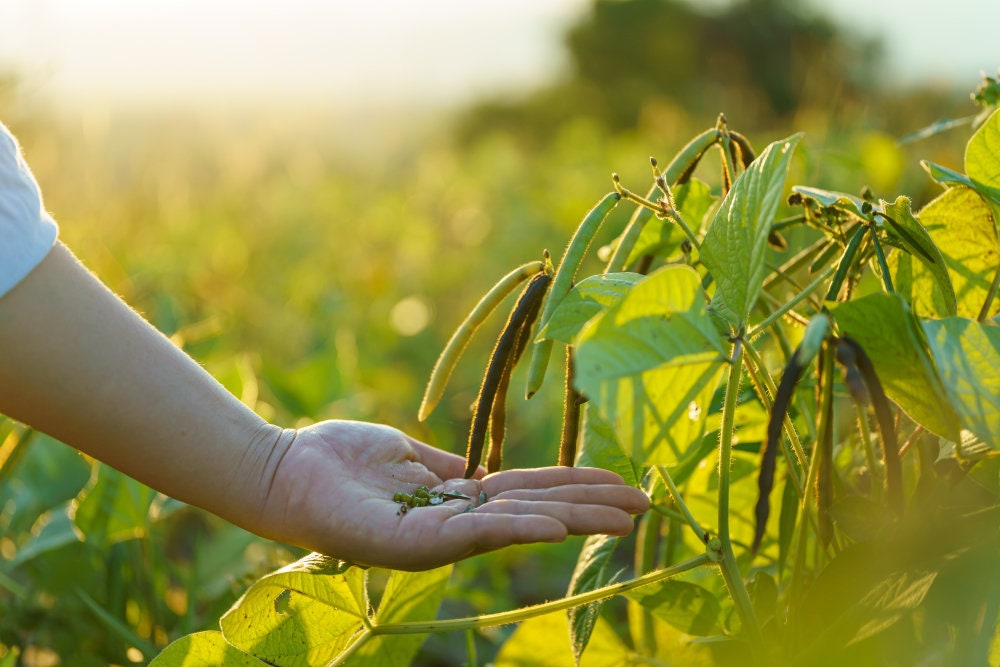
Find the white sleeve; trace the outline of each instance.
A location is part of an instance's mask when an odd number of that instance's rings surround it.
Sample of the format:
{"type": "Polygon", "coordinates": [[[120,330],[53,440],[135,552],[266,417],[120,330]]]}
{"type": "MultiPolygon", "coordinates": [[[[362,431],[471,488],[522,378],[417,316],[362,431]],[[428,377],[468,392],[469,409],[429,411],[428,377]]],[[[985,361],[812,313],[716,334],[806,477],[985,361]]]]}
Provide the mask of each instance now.
{"type": "Polygon", "coordinates": [[[0,122],[0,296],[4,295],[19,282],[45,258],[57,238],[57,226],[51,215],[45,211],[39,187],[24,159],[16,141],[4,125],[0,122]]]}

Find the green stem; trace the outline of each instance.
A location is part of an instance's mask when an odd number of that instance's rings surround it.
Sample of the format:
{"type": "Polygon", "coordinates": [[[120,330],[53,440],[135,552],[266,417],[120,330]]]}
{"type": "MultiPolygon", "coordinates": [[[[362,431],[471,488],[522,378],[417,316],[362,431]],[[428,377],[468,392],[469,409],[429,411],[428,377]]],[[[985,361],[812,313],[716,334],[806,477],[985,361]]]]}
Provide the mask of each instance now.
{"type": "Polygon", "coordinates": [[[801,292],[784,304],[747,332],[747,339],[751,341],[791,310],[799,303],[807,297],[823,283],[835,270],[833,267],[826,267],[814,280],[803,288],[801,292]]]}
{"type": "Polygon", "coordinates": [[[341,653],[325,665],[325,667],[337,667],[344,664],[362,646],[373,636],[374,632],[372,628],[366,627],[361,630],[356,636],[353,642],[341,653]]]}
{"type": "Polygon", "coordinates": [[[977,318],[977,320],[981,322],[986,320],[989,316],[992,303],[997,294],[1000,289],[1000,265],[998,267],[993,280],[990,286],[982,308],[977,318]]]}
{"type": "Polygon", "coordinates": [[[539,616],[583,605],[627,592],[631,590],[673,577],[711,562],[708,554],[701,554],[693,558],[673,566],[652,572],[630,580],[550,602],[509,611],[471,617],[424,622],[396,623],[373,626],[371,633],[375,635],[388,634],[419,634],[462,631],[469,629],[491,627],[515,623],[539,616]]]}
{"type": "Polygon", "coordinates": [[[870,485],[869,492],[874,495],[878,490],[882,488],[881,471],[879,461],[872,444],[870,427],[868,421],[868,412],[864,405],[856,404],[857,415],[860,433],[865,451],[866,461],[869,468],[870,485]]]}
{"type": "Polygon", "coordinates": [[[668,490],[687,523],[692,529],[703,544],[707,542],[707,537],[705,532],[695,519],[683,499],[665,466],[657,464],[655,467],[658,473],[666,485],[668,490]]]}
{"type": "Polygon", "coordinates": [[[468,656],[468,667],[477,667],[478,661],[475,640],[475,632],[472,628],[466,631],[466,645],[468,656]]]}
{"type": "Polygon", "coordinates": [[[764,657],[763,641],[759,625],[732,548],[729,520],[732,444],[742,368],[743,342],[741,338],[736,338],[729,364],[729,375],[723,407],[722,424],[719,455],[719,483],[718,524],[721,556],[720,565],[725,582],[733,600],[743,628],[747,635],[753,652],[758,662],[764,657]]]}

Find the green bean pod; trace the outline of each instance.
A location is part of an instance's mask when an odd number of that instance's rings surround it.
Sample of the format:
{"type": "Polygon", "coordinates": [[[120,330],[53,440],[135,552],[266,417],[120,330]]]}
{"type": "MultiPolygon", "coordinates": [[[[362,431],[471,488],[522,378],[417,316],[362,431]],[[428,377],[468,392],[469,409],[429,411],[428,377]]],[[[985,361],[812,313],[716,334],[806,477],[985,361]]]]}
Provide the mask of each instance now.
{"type": "Polygon", "coordinates": [[[704,154],[710,147],[718,142],[721,136],[721,132],[716,126],[696,136],[686,145],[680,151],[662,172],[666,183],[670,185],[681,184],[687,182],[704,154]]]}
{"type": "Polygon", "coordinates": [[[558,465],[572,467],[575,462],[578,442],[582,397],[576,390],[574,386],[575,374],[575,366],[572,346],[566,346],[566,366],[564,412],[558,461],[558,465]]]}
{"type": "Polygon", "coordinates": [[[744,169],[749,167],[756,158],[755,152],[748,138],[744,135],[736,131],[730,130],[729,135],[732,142],[738,148],[744,169]]]}
{"type": "Polygon", "coordinates": [[[540,296],[531,301],[531,306],[517,335],[513,350],[504,368],[490,412],[489,431],[490,445],[487,457],[487,473],[498,472],[502,466],[502,450],[506,432],[506,401],[512,372],[522,355],[531,337],[533,325],[538,315],[542,300],[540,296]]]}
{"type": "MultiPolygon", "coordinates": [[[[543,303],[539,323],[543,328],[559,304],[572,288],[576,273],[587,251],[603,222],[621,199],[619,192],[609,192],[586,215],[569,242],[553,278],[551,287],[543,303]]],[[[535,394],[542,384],[554,341],[547,339],[535,343],[532,348],[526,392],[526,398],[530,399],[535,394]]]]}
{"type": "Polygon", "coordinates": [[[458,361],[475,332],[500,303],[523,281],[545,269],[545,261],[532,261],[518,267],[499,280],[481,299],[452,335],[439,356],[430,375],[418,413],[418,420],[423,421],[428,417],[441,399],[448,381],[458,361]]]}
{"type": "Polygon", "coordinates": [[[473,413],[467,450],[467,466],[463,477],[470,478],[474,474],[480,463],[486,438],[489,419],[497,392],[505,372],[517,347],[517,341],[530,314],[538,309],[551,280],[550,276],[544,270],[538,272],[521,294],[498,339],[490,359],[473,413]]]}

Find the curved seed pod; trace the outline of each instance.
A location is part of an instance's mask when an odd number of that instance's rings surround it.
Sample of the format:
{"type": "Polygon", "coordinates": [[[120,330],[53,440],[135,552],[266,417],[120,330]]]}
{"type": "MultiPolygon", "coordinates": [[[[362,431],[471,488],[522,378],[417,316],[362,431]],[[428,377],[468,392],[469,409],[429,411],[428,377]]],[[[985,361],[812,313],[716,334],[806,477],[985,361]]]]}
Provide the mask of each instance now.
{"type": "Polygon", "coordinates": [[[418,420],[424,421],[437,405],[457,362],[474,333],[499,304],[523,281],[545,269],[545,261],[533,261],[518,267],[499,280],[481,299],[452,335],[439,356],[431,373],[418,414],[418,420]]]}
{"type": "Polygon", "coordinates": [[[730,130],[729,133],[730,138],[735,145],[738,146],[744,168],[748,168],[755,159],[756,155],[751,143],[746,136],[738,132],[730,130]]]}
{"type": "Polygon", "coordinates": [[[503,371],[491,409],[489,425],[490,446],[487,458],[487,473],[498,472],[502,466],[502,449],[506,431],[506,401],[511,375],[531,337],[532,329],[540,309],[542,299],[540,295],[531,301],[531,306],[517,335],[513,350],[503,371]]]}
{"type": "Polygon", "coordinates": [[[852,348],[857,366],[864,380],[875,414],[882,443],[883,459],[886,475],[886,491],[889,504],[898,515],[902,513],[904,504],[901,467],[893,417],[890,405],[873,365],[861,345],[846,335],[839,340],[852,348]]]}
{"type": "Polygon", "coordinates": [[[686,145],[680,151],[662,172],[666,183],[671,185],[687,183],[705,152],[721,138],[721,132],[717,127],[713,127],[696,136],[686,145]]]}
{"type": "MultiPolygon", "coordinates": [[[[544,326],[559,304],[572,288],[576,273],[592,241],[606,217],[614,209],[621,197],[618,192],[609,192],[586,215],[569,242],[553,278],[551,287],[542,307],[539,323],[544,326]]],[[[530,361],[526,391],[526,398],[530,398],[535,394],[542,384],[553,345],[553,340],[543,340],[536,343],[532,348],[532,356],[530,361]]]]}
{"type": "Polygon", "coordinates": [[[499,386],[516,347],[517,340],[531,311],[536,310],[549,285],[551,277],[542,270],[531,281],[521,294],[498,339],[486,371],[472,418],[467,451],[467,466],[463,477],[469,478],[474,474],[481,460],[486,437],[489,418],[499,386]]]}
{"type": "MultiPolygon", "coordinates": [[[[614,252],[606,264],[604,273],[611,273],[625,270],[627,261],[646,224],[653,216],[653,211],[644,206],[638,206],[635,210],[619,240],[614,252]]],[[[654,186],[647,195],[646,199],[651,199],[655,194],[658,188],[654,186]]]]}
{"type": "Polygon", "coordinates": [[[572,467],[575,462],[579,433],[581,397],[574,387],[575,366],[572,353],[572,346],[566,346],[566,369],[564,414],[559,453],[558,465],[572,467]]]}
{"type": "Polygon", "coordinates": [[[831,301],[836,300],[840,293],[843,283],[847,276],[859,248],[864,238],[866,229],[864,225],[859,225],[851,237],[840,260],[827,293],[825,299],[831,301]]]}
{"type": "Polygon", "coordinates": [[[778,443],[781,436],[783,422],[792,398],[795,386],[812,360],[818,353],[830,329],[830,319],[825,313],[819,313],[811,319],[801,342],[792,355],[784,370],[775,394],[767,428],[767,438],[762,452],[758,482],[759,495],[755,510],[755,528],[752,551],[756,551],[763,537],[770,510],[769,496],[773,487],[778,443]]]}

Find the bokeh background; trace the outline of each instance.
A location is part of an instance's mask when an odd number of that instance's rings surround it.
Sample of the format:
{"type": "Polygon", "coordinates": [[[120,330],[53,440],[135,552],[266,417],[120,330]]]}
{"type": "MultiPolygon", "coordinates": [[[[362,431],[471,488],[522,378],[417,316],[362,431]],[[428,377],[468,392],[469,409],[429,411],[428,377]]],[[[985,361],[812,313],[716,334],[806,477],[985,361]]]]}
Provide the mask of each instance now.
{"type": "MultiPolygon", "coordinates": [[[[949,3],[761,0],[478,0],[247,3],[233,0],[1,0],[0,5],[0,119],[18,135],[66,243],[106,282],[260,414],[290,427],[331,417],[383,421],[450,451],[463,452],[469,413],[500,319],[492,320],[465,354],[441,406],[425,424],[415,420],[424,382],[446,338],[482,293],[510,268],[551,250],[557,254],[583,214],[609,189],[612,170],[640,190],[649,182],[649,155],[666,160],[695,133],[714,124],[719,113],[759,146],[794,131],[807,132],[795,179],[855,193],[867,184],[884,199],[908,193],[918,206],[935,192],[917,164],[923,158],[960,169],[965,135],[954,129],[915,141],[899,141],[937,121],[974,115],[969,93],[1000,66],[995,34],[1000,6],[990,0],[953,0],[949,3]]],[[[258,540],[203,514],[160,498],[130,533],[87,542],[68,522],[79,492],[94,481],[91,463],[39,434],[9,456],[26,431],[6,421],[0,439],[0,664],[20,652],[21,665],[129,664],[184,633],[212,627],[248,581],[299,555],[294,549],[258,540]]],[[[490,612],[563,594],[580,541],[560,547],[520,548],[461,564],[443,614],[490,612]]],[[[511,466],[548,465],[556,459],[561,391],[552,380],[538,398],[511,406],[507,460],[511,466]]],[[[424,645],[424,664],[461,664],[464,639],[434,636],[424,645]]],[[[486,657],[507,630],[499,628],[477,638],[486,657]]],[[[610,242],[626,221],[613,217],[599,243],[610,242]]]]}

